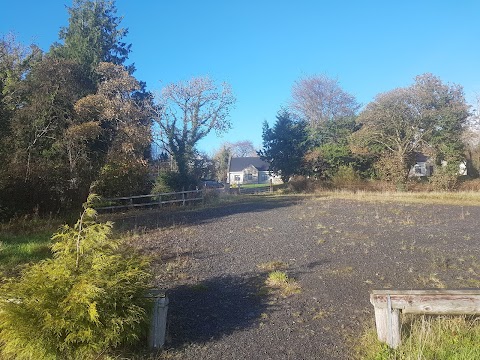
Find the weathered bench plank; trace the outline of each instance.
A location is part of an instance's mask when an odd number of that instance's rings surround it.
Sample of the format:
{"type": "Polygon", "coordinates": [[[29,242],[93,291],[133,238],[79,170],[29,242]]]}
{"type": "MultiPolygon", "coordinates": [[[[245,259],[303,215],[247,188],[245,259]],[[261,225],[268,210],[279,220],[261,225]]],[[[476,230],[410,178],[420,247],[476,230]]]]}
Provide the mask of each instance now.
{"type": "Polygon", "coordinates": [[[480,289],[464,290],[445,290],[373,290],[370,296],[370,301],[375,308],[375,314],[377,333],[379,340],[387,343],[390,347],[395,348],[399,346],[401,342],[401,313],[458,315],[463,314],[480,314],[480,289]]]}

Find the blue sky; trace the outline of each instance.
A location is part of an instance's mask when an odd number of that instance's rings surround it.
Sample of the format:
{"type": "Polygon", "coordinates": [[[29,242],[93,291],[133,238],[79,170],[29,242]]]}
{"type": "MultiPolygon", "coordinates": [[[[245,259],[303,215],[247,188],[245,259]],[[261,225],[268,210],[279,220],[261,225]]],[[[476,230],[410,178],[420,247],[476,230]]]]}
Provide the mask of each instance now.
{"type": "MultiPolygon", "coordinates": [[[[470,0],[363,1],[347,0],[328,1],[312,0],[239,0],[235,1],[221,0],[116,0],[118,15],[125,16],[122,25],[129,29],[128,42],[133,43],[130,59],[137,66],[136,77],[146,82],[149,90],[159,90],[166,84],[206,74],[218,82],[225,81],[230,82],[237,99],[236,107],[231,114],[233,129],[219,138],[213,133],[200,143],[200,149],[211,152],[225,141],[250,140],[260,149],[263,120],[273,125],[277,111],[288,103],[293,83],[305,75],[322,74],[338,79],[343,89],[355,96],[364,106],[380,93],[411,84],[416,75],[430,72],[440,77],[444,82],[463,84],[467,99],[471,104],[480,90],[480,20],[480,1],[470,0]]],[[[60,27],[68,25],[68,13],[66,7],[71,5],[71,0],[29,0],[19,1],[0,0],[0,34],[14,32],[23,44],[34,42],[46,51],[57,40],[60,27]]]]}

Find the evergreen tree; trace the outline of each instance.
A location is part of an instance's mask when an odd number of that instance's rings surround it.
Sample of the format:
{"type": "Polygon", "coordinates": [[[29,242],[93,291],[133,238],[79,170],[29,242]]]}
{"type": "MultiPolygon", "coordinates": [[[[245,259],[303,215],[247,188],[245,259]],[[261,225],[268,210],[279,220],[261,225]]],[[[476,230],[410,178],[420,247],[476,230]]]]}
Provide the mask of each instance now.
{"type": "MultiPolygon", "coordinates": [[[[91,90],[91,83],[85,81],[82,69],[75,62],[44,57],[41,61],[37,62],[21,81],[15,86],[19,99],[13,110],[10,122],[9,151],[8,161],[4,162],[5,178],[4,185],[0,194],[0,201],[4,208],[3,216],[7,217],[17,212],[31,212],[34,208],[47,211],[54,211],[71,204],[71,195],[77,193],[71,185],[67,155],[64,150],[65,130],[74,123],[74,103],[91,90]]],[[[85,199],[79,200],[79,204],[85,199]]]]}
{"type": "Polygon", "coordinates": [[[305,122],[295,122],[289,112],[285,110],[281,110],[277,116],[277,121],[272,129],[265,120],[263,127],[263,149],[258,153],[262,159],[270,163],[270,170],[280,175],[284,182],[288,181],[291,176],[303,173],[303,158],[308,148],[308,134],[305,122]]]}
{"type": "MultiPolygon", "coordinates": [[[[114,1],[100,0],[74,0],[72,7],[68,9],[70,15],[68,27],[61,28],[59,35],[60,39],[63,40],[63,44],[55,44],[52,50],[54,54],[77,62],[84,65],[92,72],[100,62],[109,62],[118,65],[124,65],[131,50],[131,44],[124,43],[122,39],[127,35],[128,30],[120,27],[122,18],[116,16],[117,9],[114,1]]],[[[130,65],[128,69],[131,74],[134,70],[134,66],[130,65]]]]}
{"type": "Polygon", "coordinates": [[[5,359],[101,359],[112,350],[120,345],[138,342],[148,323],[148,310],[151,301],[144,297],[150,286],[152,276],[149,270],[149,259],[139,254],[124,242],[112,237],[112,223],[97,223],[95,211],[90,207],[95,196],[90,196],[86,204],[84,212],[73,228],[65,224],[52,238],[53,242],[51,249],[54,257],[39,262],[25,268],[20,278],[4,282],[0,287],[0,358],[5,359]]]}

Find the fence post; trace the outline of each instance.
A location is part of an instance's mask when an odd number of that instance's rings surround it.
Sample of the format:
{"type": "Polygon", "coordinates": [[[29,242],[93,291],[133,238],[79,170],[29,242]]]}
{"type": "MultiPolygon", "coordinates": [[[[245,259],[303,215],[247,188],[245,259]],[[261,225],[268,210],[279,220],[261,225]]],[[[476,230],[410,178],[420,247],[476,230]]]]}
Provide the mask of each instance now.
{"type": "Polygon", "coordinates": [[[157,350],[161,348],[165,344],[166,327],[168,307],[169,300],[164,290],[151,290],[148,295],[150,297],[154,300],[152,315],[150,326],[149,337],[149,348],[152,350],[157,350]]]}

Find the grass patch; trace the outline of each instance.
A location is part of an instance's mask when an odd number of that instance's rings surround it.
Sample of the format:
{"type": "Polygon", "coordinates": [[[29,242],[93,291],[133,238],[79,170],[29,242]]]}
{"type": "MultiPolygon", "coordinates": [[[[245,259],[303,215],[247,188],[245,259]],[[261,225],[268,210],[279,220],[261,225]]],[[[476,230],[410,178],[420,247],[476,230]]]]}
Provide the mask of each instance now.
{"type": "Polygon", "coordinates": [[[301,289],[300,285],[293,279],[288,277],[288,276],[284,271],[276,271],[270,272],[265,283],[270,288],[278,290],[282,296],[287,297],[294,294],[299,293],[301,289]]]}
{"type": "Polygon", "coordinates": [[[15,275],[21,265],[42,260],[51,256],[50,246],[51,242],[50,238],[60,225],[60,221],[49,219],[45,220],[39,219],[19,219],[6,223],[0,224],[0,272],[5,276],[15,275]]]}
{"type": "Polygon", "coordinates": [[[12,270],[23,263],[35,262],[50,256],[50,233],[47,234],[12,235],[3,236],[0,245],[0,271],[12,270]]]}
{"type": "MultiPolygon", "coordinates": [[[[241,183],[240,188],[260,188],[269,187],[270,185],[269,183],[261,184],[253,183],[255,184],[242,184],[241,183]]],[[[275,188],[275,185],[274,186],[275,188]]],[[[278,188],[278,185],[277,186],[278,188]]]]}
{"type": "Polygon", "coordinates": [[[357,191],[355,192],[342,190],[340,191],[327,191],[321,193],[322,197],[341,199],[380,202],[399,202],[410,203],[433,204],[476,206],[480,206],[480,192],[473,191],[451,192],[399,192],[389,191],[379,192],[357,191]]]}
{"type": "Polygon", "coordinates": [[[480,359],[480,317],[456,316],[420,316],[405,316],[402,328],[402,345],[395,350],[389,348],[386,344],[380,343],[377,339],[376,330],[371,328],[367,329],[361,340],[361,344],[357,353],[358,359],[373,360],[432,360],[436,359],[449,360],[463,360],[480,359]]]}

